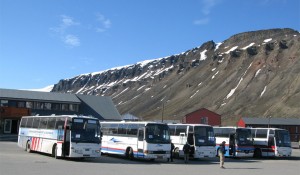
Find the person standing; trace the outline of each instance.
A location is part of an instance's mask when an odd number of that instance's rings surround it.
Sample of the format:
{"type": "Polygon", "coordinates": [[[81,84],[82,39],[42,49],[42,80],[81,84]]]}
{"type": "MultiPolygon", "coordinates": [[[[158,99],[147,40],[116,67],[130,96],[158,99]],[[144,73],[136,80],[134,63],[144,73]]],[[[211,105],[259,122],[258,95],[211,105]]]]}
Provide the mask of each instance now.
{"type": "Polygon", "coordinates": [[[220,162],[220,168],[226,168],[224,167],[225,155],[226,151],[225,147],[225,143],[227,142],[224,141],[220,144],[219,150],[218,154],[219,152],[220,162]]]}
{"type": "Polygon", "coordinates": [[[171,141],[171,146],[170,157],[170,161],[173,162],[173,154],[175,147],[173,143],[171,141]]]}
{"type": "Polygon", "coordinates": [[[189,159],[190,146],[187,141],[186,144],[183,146],[184,158],[185,163],[188,163],[189,159]]]}

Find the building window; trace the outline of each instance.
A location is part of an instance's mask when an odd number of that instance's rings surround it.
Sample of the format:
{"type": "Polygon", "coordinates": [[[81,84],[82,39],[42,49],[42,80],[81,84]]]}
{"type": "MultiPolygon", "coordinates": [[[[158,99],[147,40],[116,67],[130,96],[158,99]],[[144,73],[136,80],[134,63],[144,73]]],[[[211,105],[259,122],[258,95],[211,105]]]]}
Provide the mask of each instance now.
{"type": "Polygon", "coordinates": [[[26,108],[33,108],[33,102],[26,102],[26,108]]]}
{"type": "Polygon", "coordinates": [[[60,109],[60,104],[56,103],[52,103],[51,108],[53,110],[59,111],[61,108],[60,109]]]}
{"type": "Polygon", "coordinates": [[[17,103],[18,102],[9,100],[8,102],[8,106],[11,107],[17,107],[17,103]]]}
{"type": "Polygon", "coordinates": [[[0,100],[0,104],[1,102],[0,106],[3,107],[8,107],[8,100],[0,100]]]}
{"type": "Polygon", "coordinates": [[[40,102],[35,102],[35,109],[43,109],[44,105],[44,103],[40,102]]]}
{"type": "Polygon", "coordinates": [[[51,103],[44,103],[44,109],[47,110],[51,110],[51,103]]]}
{"type": "Polygon", "coordinates": [[[17,107],[20,108],[25,108],[25,102],[17,102],[17,107]]]}
{"type": "Polygon", "coordinates": [[[208,124],[208,117],[201,117],[201,119],[200,123],[203,124],[208,124]]]}
{"type": "Polygon", "coordinates": [[[62,104],[62,111],[68,111],[69,107],[69,105],[67,104],[62,104]]]}
{"type": "Polygon", "coordinates": [[[69,106],[69,110],[72,111],[76,111],[77,113],[78,109],[78,105],[74,104],[70,104],[69,106]]]}

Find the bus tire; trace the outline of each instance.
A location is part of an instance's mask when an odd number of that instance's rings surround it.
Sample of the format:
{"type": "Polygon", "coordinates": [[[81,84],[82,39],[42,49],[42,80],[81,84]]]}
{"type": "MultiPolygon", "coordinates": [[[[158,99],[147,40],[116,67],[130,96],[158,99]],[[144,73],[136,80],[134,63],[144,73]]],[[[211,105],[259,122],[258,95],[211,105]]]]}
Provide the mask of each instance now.
{"type": "Polygon", "coordinates": [[[30,141],[27,141],[26,146],[26,150],[29,154],[30,153],[32,152],[30,144],[30,141]]]}
{"type": "Polygon", "coordinates": [[[257,158],[261,158],[262,157],[262,153],[260,149],[258,148],[254,150],[254,152],[253,157],[257,158]]]}
{"type": "Polygon", "coordinates": [[[128,159],[132,160],[134,157],[133,153],[133,149],[130,147],[129,146],[126,150],[126,154],[125,152],[126,155],[125,155],[128,159]]]}

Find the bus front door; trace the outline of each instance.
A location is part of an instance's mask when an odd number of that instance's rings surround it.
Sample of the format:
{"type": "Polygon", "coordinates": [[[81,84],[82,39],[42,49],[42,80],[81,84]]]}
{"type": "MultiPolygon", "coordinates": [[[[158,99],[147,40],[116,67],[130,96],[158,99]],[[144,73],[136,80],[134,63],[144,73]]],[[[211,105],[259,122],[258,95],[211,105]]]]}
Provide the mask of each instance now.
{"type": "Polygon", "coordinates": [[[55,150],[55,157],[59,156],[59,157],[63,156],[63,151],[64,135],[64,130],[62,125],[60,125],[58,126],[57,135],[57,142],[55,150]]]}
{"type": "Polygon", "coordinates": [[[144,139],[145,141],[144,134],[144,128],[139,128],[138,131],[138,135],[137,148],[138,152],[137,153],[137,157],[144,157],[144,139]]]}
{"type": "Polygon", "coordinates": [[[272,135],[270,134],[268,138],[268,145],[267,156],[275,156],[275,140],[273,139],[275,139],[274,135],[272,135]]]}
{"type": "Polygon", "coordinates": [[[229,156],[235,156],[235,149],[236,151],[235,144],[235,134],[230,134],[229,143],[229,156]]]}

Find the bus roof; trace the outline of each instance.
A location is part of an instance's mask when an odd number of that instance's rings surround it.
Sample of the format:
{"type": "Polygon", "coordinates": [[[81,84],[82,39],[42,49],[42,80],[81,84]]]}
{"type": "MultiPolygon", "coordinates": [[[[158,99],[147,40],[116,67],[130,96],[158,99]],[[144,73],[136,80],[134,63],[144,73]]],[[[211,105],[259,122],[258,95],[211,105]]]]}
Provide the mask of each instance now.
{"type": "Polygon", "coordinates": [[[47,117],[51,117],[55,118],[62,117],[77,118],[95,119],[99,120],[97,118],[90,116],[75,115],[56,115],[42,116],[37,115],[35,116],[24,116],[21,118],[35,118],[39,117],[42,118],[47,117]]]}
{"type": "Polygon", "coordinates": [[[124,121],[102,121],[99,123],[105,123],[120,124],[126,124],[124,123],[129,124],[145,124],[143,125],[150,124],[160,124],[167,125],[164,123],[149,121],[126,121],[122,120],[124,121]]]}

